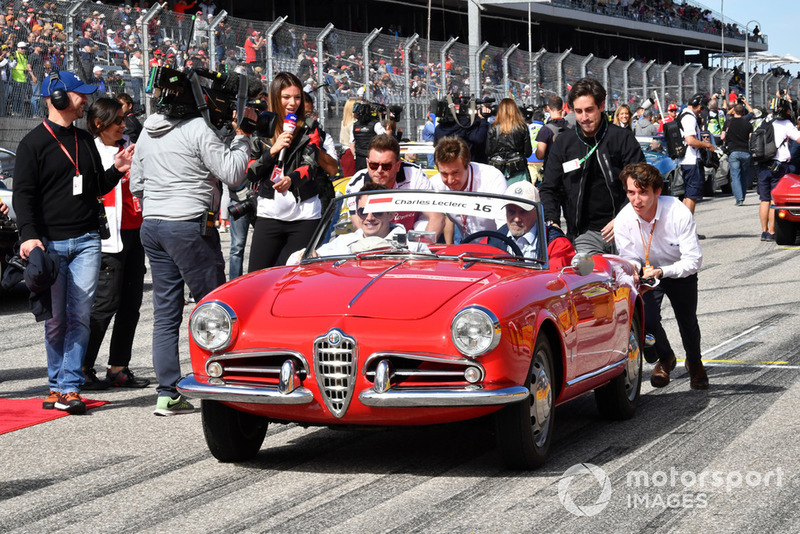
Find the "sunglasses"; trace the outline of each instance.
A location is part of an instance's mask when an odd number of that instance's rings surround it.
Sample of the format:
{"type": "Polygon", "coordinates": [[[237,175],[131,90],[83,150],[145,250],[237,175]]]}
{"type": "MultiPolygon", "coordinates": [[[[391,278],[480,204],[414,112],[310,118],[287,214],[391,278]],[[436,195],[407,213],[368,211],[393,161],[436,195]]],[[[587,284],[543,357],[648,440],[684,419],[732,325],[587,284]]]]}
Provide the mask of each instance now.
{"type": "Polygon", "coordinates": [[[123,124],[125,120],[124,117],[116,117],[115,119],[110,122],[109,122],[107,127],[109,127],[113,124],[118,125],[118,126],[123,124]]]}
{"type": "Polygon", "coordinates": [[[359,218],[363,220],[367,218],[370,214],[377,218],[381,218],[386,217],[393,214],[390,212],[377,212],[365,213],[365,207],[358,207],[356,211],[359,218]]]}
{"type": "Polygon", "coordinates": [[[384,171],[390,171],[396,164],[396,162],[390,163],[379,163],[375,162],[367,161],[367,164],[370,170],[375,171],[380,167],[384,171]]]}

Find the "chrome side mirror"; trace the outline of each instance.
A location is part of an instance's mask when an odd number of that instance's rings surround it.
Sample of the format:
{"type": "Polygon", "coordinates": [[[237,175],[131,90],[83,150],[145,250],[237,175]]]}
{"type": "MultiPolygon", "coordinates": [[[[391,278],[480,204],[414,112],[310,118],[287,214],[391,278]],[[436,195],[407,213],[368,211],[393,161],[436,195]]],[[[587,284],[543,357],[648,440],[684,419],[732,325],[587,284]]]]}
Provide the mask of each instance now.
{"type": "Polygon", "coordinates": [[[595,264],[592,256],[585,253],[578,253],[573,258],[571,262],[571,267],[581,276],[585,276],[591,273],[594,269],[595,264]]]}

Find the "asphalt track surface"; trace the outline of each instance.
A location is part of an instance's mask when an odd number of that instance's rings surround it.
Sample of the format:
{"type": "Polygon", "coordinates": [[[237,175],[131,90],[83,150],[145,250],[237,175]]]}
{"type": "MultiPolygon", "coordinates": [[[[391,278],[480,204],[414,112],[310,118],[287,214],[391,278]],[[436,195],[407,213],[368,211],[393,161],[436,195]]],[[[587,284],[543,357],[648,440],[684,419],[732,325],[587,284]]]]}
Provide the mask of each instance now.
{"type": "MultiPolygon", "coordinates": [[[[698,204],[698,229],[709,238],[701,242],[705,260],[700,275],[699,316],[711,386],[707,392],[692,391],[680,363],[669,386],[656,391],[645,380],[638,412],[631,421],[609,422],[599,417],[591,394],[557,409],[555,432],[547,465],[531,473],[503,469],[489,419],[431,427],[341,430],[272,424],[257,459],[240,465],[217,463],[205,446],[199,413],[168,418],[152,416],[156,398],[154,387],[90,394],[111,403],[84,416],[70,416],[0,436],[0,532],[399,532],[736,532],[800,532],[800,347],[800,250],[761,242],[756,200],[751,193],[744,207],[736,208],[728,195],[698,204]]],[[[0,398],[42,397],[47,393],[43,329],[27,310],[27,295],[21,289],[0,295],[0,398]]],[[[151,363],[152,308],[149,277],[132,365],[137,375],[154,379],[151,363]]],[[[671,313],[665,304],[665,322],[674,346],[681,346],[671,313]]],[[[188,351],[183,327],[182,366],[188,372],[188,351]]],[[[653,367],[645,364],[645,378],[653,367]]]]}

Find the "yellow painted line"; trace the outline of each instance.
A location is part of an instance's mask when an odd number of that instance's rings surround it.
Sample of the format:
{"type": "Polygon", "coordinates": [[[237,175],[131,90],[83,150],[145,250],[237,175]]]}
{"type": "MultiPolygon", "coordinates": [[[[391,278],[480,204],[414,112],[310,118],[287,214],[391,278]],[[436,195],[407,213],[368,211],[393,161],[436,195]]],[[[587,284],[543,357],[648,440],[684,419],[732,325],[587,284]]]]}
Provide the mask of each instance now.
{"type": "MultiPolygon", "coordinates": [[[[753,361],[735,360],[713,359],[705,360],[704,358],[703,363],[731,363],[742,364],[765,365],[784,365],[790,363],[787,361],[753,361]]],[[[681,362],[685,361],[685,359],[677,359],[677,361],[681,362]]]]}

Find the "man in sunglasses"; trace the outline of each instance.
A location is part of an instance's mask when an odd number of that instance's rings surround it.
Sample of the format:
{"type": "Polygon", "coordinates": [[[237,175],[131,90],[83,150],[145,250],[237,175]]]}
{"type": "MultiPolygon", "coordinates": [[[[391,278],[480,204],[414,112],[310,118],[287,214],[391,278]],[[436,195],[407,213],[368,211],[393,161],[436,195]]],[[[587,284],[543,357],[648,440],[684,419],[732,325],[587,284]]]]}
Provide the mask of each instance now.
{"type": "MultiPolygon", "coordinates": [[[[387,134],[382,134],[374,137],[370,142],[367,160],[367,168],[357,172],[348,183],[345,190],[345,194],[361,191],[366,184],[375,183],[384,186],[388,189],[433,190],[431,183],[423,171],[417,166],[400,160],[400,149],[399,144],[395,138],[387,134]]],[[[423,230],[435,232],[440,235],[444,227],[445,219],[442,213],[428,212],[398,212],[393,221],[404,226],[406,230],[423,230]]],[[[348,200],[350,214],[356,228],[360,222],[354,215],[356,210],[355,197],[348,200]]]]}
{"type": "MultiPolygon", "coordinates": [[[[352,254],[380,248],[389,248],[391,239],[395,235],[406,233],[406,228],[401,224],[394,222],[397,212],[366,212],[369,195],[360,195],[355,197],[357,203],[353,218],[358,220],[357,229],[352,233],[338,236],[330,242],[323,245],[316,250],[313,256],[328,256],[348,254],[352,254]]],[[[411,252],[429,252],[428,248],[424,243],[410,242],[406,245],[411,252]]],[[[361,192],[389,190],[386,186],[372,182],[364,185],[361,192]]],[[[299,254],[295,253],[287,264],[291,264],[299,260],[299,254]]]]}

